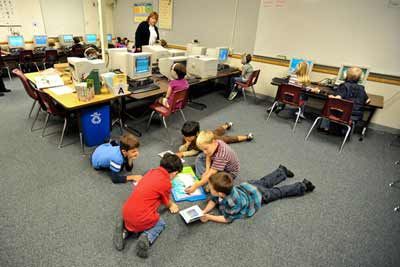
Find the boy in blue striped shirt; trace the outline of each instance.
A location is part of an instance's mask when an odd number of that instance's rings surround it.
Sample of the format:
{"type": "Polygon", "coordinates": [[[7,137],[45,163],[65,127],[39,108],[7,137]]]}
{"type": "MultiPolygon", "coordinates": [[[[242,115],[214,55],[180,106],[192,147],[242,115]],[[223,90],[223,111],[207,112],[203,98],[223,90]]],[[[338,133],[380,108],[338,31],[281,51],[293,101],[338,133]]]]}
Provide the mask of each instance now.
{"type": "Polygon", "coordinates": [[[284,166],[280,165],[275,171],[258,180],[252,180],[246,183],[242,183],[236,186],[233,185],[233,179],[229,173],[223,172],[219,172],[211,176],[209,180],[209,186],[212,197],[206,206],[203,211],[204,215],[200,218],[202,222],[212,221],[220,223],[229,223],[237,219],[252,217],[261,206],[262,204],[266,204],[279,199],[294,196],[302,196],[306,192],[312,192],[315,187],[311,182],[305,179],[301,182],[297,182],[293,184],[277,187],[276,185],[283,181],[288,177],[292,177],[295,175],[284,166]],[[208,213],[217,206],[221,215],[213,215],[208,213]]]}

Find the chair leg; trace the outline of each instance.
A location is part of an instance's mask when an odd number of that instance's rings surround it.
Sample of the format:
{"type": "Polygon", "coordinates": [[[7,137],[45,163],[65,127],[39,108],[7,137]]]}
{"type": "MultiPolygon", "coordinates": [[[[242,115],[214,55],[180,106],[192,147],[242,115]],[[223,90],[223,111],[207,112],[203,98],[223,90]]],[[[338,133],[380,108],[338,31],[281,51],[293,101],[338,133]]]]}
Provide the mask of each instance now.
{"type": "Polygon", "coordinates": [[[171,139],[168,129],[165,118],[166,117],[162,116],[162,120],[165,128],[166,129],[169,141],[170,145],[171,143],[171,139]]]}
{"type": "Polygon", "coordinates": [[[245,90],[243,87],[241,88],[244,100],[247,102],[247,100],[245,90]]]}
{"type": "Polygon", "coordinates": [[[21,65],[22,64],[18,63],[18,68],[19,68],[22,73],[23,71],[21,67],[21,65]]]}
{"type": "Polygon", "coordinates": [[[47,113],[45,120],[44,126],[42,130],[42,135],[40,136],[44,137],[45,132],[48,122],[50,115],[50,113],[47,113]]]}
{"type": "Polygon", "coordinates": [[[344,145],[347,140],[352,128],[353,127],[351,127],[347,125],[346,125],[348,129],[346,133],[345,137],[339,150],[339,154],[342,150],[344,145]]]}
{"type": "Polygon", "coordinates": [[[321,117],[317,117],[311,127],[305,138],[305,140],[306,142],[308,138],[314,128],[319,120],[323,118],[321,117]]]}
{"type": "Polygon", "coordinates": [[[11,80],[12,82],[12,80],[9,67],[6,67],[8,74],[10,82],[11,80]]]}
{"type": "Polygon", "coordinates": [[[39,105],[39,107],[36,114],[31,126],[31,132],[33,132],[34,127],[39,115],[40,111],[41,111],[41,107],[39,105]]]}
{"type": "Polygon", "coordinates": [[[257,102],[257,97],[255,91],[254,86],[249,87],[251,88],[253,95],[255,99],[255,102],[257,102]]]}
{"type": "Polygon", "coordinates": [[[179,110],[184,121],[185,123],[186,121],[186,119],[182,109],[179,109],[179,110]]]}
{"type": "Polygon", "coordinates": [[[28,118],[30,118],[33,110],[37,101],[38,100],[34,100],[29,113],[28,118]]]}
{"type": "Polygon", "coordinates": [[[266,122],[268,122],[269,118],[275,107],[278,103],[279,102],[275,101],[272,106],[270,112],[268,114],[268,118],[267,116],[266,122]]]}
{"type": "Polygon", "coordinates": [[[36,68],[39,73],[40,71],[40,70],[36,62],[33,62],[33,63],[36,68]]]}
{"type": "Polygon", "coordinates": [[[61,136],[58,147],[60,149],[62,146],[64,136],[67,125],[67,117],[65,117],[64,120],[64,124],[63,129],[61,135],[61,136]]]}
{"type": "Polygon", "coordinates": [[[149,120],[147,124],[146,130],[147,132],[150,127],[150,125],[154,115],[155,115],[155,111],[153,111],[150,116],[149,120]]]}
{"type": "Polygon", "coordinates": [[[293,131],[292,129],[293,133],[294,133],[299,119],[301,111],[301,109],[299,106],[297,116],[294,124],[293,131]]]}

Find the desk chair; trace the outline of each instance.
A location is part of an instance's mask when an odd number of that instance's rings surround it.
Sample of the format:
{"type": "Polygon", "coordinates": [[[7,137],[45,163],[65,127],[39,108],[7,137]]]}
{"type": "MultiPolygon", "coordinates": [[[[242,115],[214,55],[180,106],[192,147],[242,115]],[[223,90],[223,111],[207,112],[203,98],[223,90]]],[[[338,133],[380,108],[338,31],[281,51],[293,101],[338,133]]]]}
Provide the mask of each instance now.
{"type": "Polygon", "coordinates": [[[271,114],[275,109],[275,107],[279,104],[288,104],[288,105],[296,107],[298,109],[297,116],[292,130],[294,133],[301,113],[301,108],[304,104],[304,100],[301,97],[302,91],[301,87],[293,86],[295,85],[285,84],[281,84],[278,88],[274,103],[270,109],[268,114],[267,121],[267,123],[269,119],[271,114]]]}
{"type": "MultiPolygon", "coordinates": [[[[10,80],[11,81],[10,69],[8,65],[4,62],[2,57],[1,54],[1,46],[0,49],[0,70],[3,71],[1,70],[6,69],[10,80]]],[[[1,72],[0,74],[2,74],[1,72]]]]}
{"type": "Polygon", "coordinates": [[[58,63],[59,59],[58,58],[58,54],[57,50],[46,50],[45,52],[45,56],[42,62],[43,66],[44,69],[48,68],[46,66],[54,67],[54,64],[58,63]]]}
{"type": "Polygon", "coordinates": [[[36,69],[38,72],[40,71],[36,62],[33,61],[33,51],[31,50],[21,50],[19,53],[18,67],[21,71],[25,72],[29,72],[33,71],[31,69],[32,65],[36,67],[36,69]],[[22,67],[24,67],[24,71],[23,69],[22,67]],[[30,71],[25,71],[28,70],[30,71]]]}
{"type": "Polygon", "coordinates": [[[347,127],[347,131],[339,150],[339,154],[341,152],[346,141],[349,136],[353,126],[353,122],[351,118],[353,107],[353,101],[335,98],[328,98],[324,105],[323,111],[321,116],[316,118],[305,138],[305,142],[307,140],[312,131],[316,125],[318,121],[322,120],[324,118],[330,121],[347,127]]]}
{"type": "MultiPolygon", "coordinates": [[[[390,187],[394,187],[396,184],[400,183],[400,179],[398,180],[397,180],[389,184],[390,187]]],[[[400,205],[399,205],[395,207],[394,210],[395,212],[399,212],[400,210],[400,205]]],[[[395,165],[399,165],[400,163],[400,161],[396,161],[395,164],[395,165]]]]}
{"type": "Polygon", "coordinates": [[[70,54],[71,57],[78,57],[82,58],[84,57],[84,53],[85,49],[83,46],[72,46],[70,54]]]}
{"type": "MultiPolygon", "coordinates": [[[[13,74],[17,76],[21,81],[25,90],[29,97],[30,97],[33,99],[33,103],[30,110],[28,117],[29,118],[30,118],[33,110],[39,98],[35,90],[29,82],[29,81],[26,76],[25,76],[21,70],[16,68],[17,69],[12,70],[13,74]]],[[[35,125],[36,120],[34,120],[32,125],[31,127],[31,131],[33,131],[34,123],[35,125]]],[[[39,113],[40,108],[40,106],[38,111],[39,113]]]]}
{"type": "Polygon", "coordinates": [[[241,88],[242,93],[245,101],[247,101],[245,91],[245,89],[251,88],[254,98],[255,96],[255,101],[257,101],[257,98],[255,93],[254,86],[257,83],[260,72],[260,70],[256,70],[254,71],[253,71],[247,81],[248,82],[244,82],[238,81],[234,84],[239,88],[241,88]]]}
{"type": "Polygon", "coordinates": [[[189,89],[184,89],[182,90],[173,92],[170,97],[172,98],[172,102],[169,108],[167,108],[161,104],[157,102],[151,105],[150,106],[150,107],[153,111],[150,116],[147,126],[147,130],[149,129],[150,125],[151,122],[156,112],[162,117],[162,119],[164,126],[167,131],[168,137],[171,144],[171,139],[169,135],[167,124],[165,119],[171,115],[172,114],[178,111],[180,112],[185,123],[186,119],[184,115],[183,110],[186,105],[188,101],[188,95],[189,89]]]}

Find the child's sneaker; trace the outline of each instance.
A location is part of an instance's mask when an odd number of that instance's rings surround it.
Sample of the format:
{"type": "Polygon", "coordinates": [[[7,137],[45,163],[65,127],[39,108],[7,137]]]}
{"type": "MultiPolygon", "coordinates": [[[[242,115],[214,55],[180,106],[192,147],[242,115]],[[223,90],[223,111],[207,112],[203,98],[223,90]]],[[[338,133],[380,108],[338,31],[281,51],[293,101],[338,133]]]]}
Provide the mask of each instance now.
{"type": "Polygon", "coordinates": [[[247,141],[251,141],[255,138],[254,137],[253,133],[249,133],[247,136],[247,141]]]}
{"type": "Polygon", "coordinates": [[[306,179],[305,179],[301,182],[305,185],[306,189],[305,192],[312,192],[315,188],[315,187],[311,182],[306,179]]]}
{"type": "Polygon", "coordinates": [[[226,122],[225,125],[227,126],[226,129],[227,130],[231,129],[232,125],[233,127],[233,122],[226,122]]]}
{"type": "Polygon", "coordinates": [[[294,177],[294,173],[286,167],[283,165],[279,165],[278,169],[279,168],[282,169],[285,173],[288,178],[290,178],[294,177]]]}
{"type": "Polygon", "coordinates": [[[124,222],[122,218],[118,217],[117,220],[116,224],[113,238],[113,242],[115,247],[118,251],[122,251],[124,249],[125,245],[125,239],[127,238],[128,234],[128,233],[124,227],[124,222]]]}
{"type": "Polygon", "coordinates": [[[142,258],[148,258],[148,256],[150,245],[148,238],[146,234],[141,234],[137,242],[137,247],[136,245],[137,251],[137,256],[138,256],[142,258]]]}

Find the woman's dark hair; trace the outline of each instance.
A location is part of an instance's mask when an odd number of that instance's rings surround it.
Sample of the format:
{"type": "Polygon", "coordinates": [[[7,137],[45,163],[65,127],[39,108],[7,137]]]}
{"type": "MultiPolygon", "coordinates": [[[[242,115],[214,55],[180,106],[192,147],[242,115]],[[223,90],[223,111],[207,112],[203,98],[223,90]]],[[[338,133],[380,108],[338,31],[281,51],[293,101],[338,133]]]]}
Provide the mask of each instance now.
{"type": "Polygon", "coordinates": [[[162,158],[160,162],[160,166],[164,168],[168,173],[177,172],[175,171],[181,172],[183,168],[182,162],[180,158],[177,155],[169,153],[166,153],[162,158]]]}
{"type": "Polygon", "coordinates": [[[196,136],[200,131],[200,126],[199,122],[195,121],[186,121],[183,125],[181,131],[181,132],[185,137],[196,136]]]}

